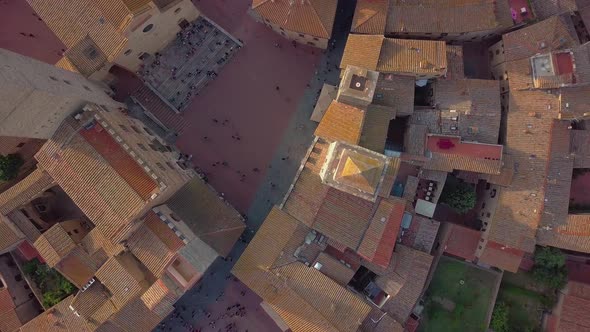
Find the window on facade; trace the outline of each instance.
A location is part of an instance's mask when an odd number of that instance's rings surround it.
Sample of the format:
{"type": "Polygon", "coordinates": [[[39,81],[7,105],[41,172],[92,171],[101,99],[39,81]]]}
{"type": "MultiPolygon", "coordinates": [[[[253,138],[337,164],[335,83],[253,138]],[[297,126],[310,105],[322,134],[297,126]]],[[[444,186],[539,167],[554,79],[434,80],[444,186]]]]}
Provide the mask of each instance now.
{"type": "Polygon", "coordinates": [[[69,85],[71,85],[71,82],[67,80],[63,80],[63,82],[69,85]]]}
{"type": "Polygon", "coordinates": [[[145,33],[146,33],[152,30],[154,26],[153,24],[148,24],[147,27],[146,25],[142,31],[145,33]]]}
{"type": "Polygon", "coordinates": [[[163,165],[159,162],[156,162],[156,164],[158,167],[159,168],[163,171],[164,171],[166,170],[163,165]]]}
{"type": "Polygon", "coordinates": [[[88,91],[92,91],[88,86],[84,85],[83,84],[83,88],[88,91]]]}
{"type": "Polygon", "coordinates": [[[139,148],[140,148],[144,151],[147,151],[147,148],[141,143],[139,143],[137,144],[139,148]]]}
{"type": "Polygon", "coordinates": [[[49,76],[50,79],[54,81],[58,81],[58,79],[53,76],[49,76]]]}

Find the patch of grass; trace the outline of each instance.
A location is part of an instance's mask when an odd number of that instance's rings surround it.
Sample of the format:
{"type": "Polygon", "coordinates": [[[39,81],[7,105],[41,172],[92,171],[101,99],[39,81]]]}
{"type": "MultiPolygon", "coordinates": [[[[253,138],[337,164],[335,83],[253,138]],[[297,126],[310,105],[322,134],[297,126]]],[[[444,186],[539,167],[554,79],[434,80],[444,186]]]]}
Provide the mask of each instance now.
{"type": "Polygon", "coordinates": [[[426,294],[425,312],[420,325],[420,331],[426,332],[467,331],[485,331],[487,314],[491,304],[492,293],[496,276],[492,273],[469,265],[463,262],[443,256],[440,260],[426,294]],[[448,311],[431,299],[435,297],[445,298],[453,302],[456,306],[452,311],[448,311]]]}
{"type": "Polygon", "coordinates": [[[547,299],[546,295],[508,283],[503,282],[500,288],[497,301],[505,303],[509,308],[508,322],[509,322],[510,331],[519,332],[540,331],[541,327],[542,312],[549,303],[546,303],[547,299]]]}

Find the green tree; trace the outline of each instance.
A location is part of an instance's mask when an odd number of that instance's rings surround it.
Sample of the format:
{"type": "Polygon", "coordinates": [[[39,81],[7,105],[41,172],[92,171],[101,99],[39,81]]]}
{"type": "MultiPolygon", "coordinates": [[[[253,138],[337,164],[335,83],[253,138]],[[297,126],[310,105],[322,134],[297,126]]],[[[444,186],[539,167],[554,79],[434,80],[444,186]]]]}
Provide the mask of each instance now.
{"type": "Polygon", "coordinates": [[[508,332],[508,328],[509,308],[504,302],[499,302],[495,305],[491,320],[490,327],[494,332],[508,332]]]}
{"type": "Polygon", "coordinates": [[[533,269],[533,276],[536,280],[545,284],[549,287],[555,290],[559,290],[565,286],[568,277],[567,268],[565,264],[565,256],[559,249],[551,247],[538,247],[535,253],[534,259],[535,263],[533,269]]]}
{"type": "Polygon", "coordinates": [[[0,181],[6,181],[14,179],[18,174],[19,169],[24,163],[20,155],[16,154],[10,154],[6,155],[0,155],[0,181]]]}
{"type": "Polygon", "coordinates": [[[473,186],[464,182],[459,182],[452,184],[450,183],[446,185],[441,196],[440,201],[448,205],[453,209],[459,213],[465,213],[474,208],[477,200],[475,189],[473,186]]]}

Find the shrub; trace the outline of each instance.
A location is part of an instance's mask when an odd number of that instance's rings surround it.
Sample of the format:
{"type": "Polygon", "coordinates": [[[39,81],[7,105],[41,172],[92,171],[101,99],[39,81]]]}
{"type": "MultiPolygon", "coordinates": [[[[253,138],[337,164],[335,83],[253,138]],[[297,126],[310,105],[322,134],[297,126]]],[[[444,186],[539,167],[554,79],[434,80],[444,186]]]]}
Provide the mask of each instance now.
{"type": "Polygon", "coordinates": [[[535,261],[533,269],[533,277],[538,281],[546,285],[554,290],[558,290],[564,287],[567,281],[568,274],[566,265],[565,264],[565,256],[559,249],[551,247],[539,247],[535,252],[534,261],[535,261]]]}
{"type": "Polygon", "coordinates": [[[475,189],[473,186],[464,182],[458,182],[454,184],[450,183],[446,185],[440,199],[442,202],[448,205],[453,209],[459,213],[465,213],[474,208],[477,200],[475,189]]]}
{"type": "Polygon", "coordinates": [[[20,155],[16,154],[10,154],[6,155],[0,155],[0,181],[8,181],[14,179],[18,174],[19,169],[24,163],[20,155]]]}
{"type": "Polygon", "coordinates": [[[509,308],[504,302],[499,302],[495,305],[491,320],[490,327],[494,332],[508,332],[508,328],[509,308]]]}

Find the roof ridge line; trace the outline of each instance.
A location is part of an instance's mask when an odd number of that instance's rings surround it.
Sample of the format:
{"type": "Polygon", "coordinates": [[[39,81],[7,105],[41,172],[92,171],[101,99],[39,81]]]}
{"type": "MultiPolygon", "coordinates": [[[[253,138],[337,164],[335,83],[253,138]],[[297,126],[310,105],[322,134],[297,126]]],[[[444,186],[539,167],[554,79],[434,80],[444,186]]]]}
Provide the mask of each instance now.
{"type": "Polygon", "coordinates": [[[316,16],[319,21],[322,28],[328,37],[329,40],[331,38],[331,36],[326,29],[325,25],[313,4],[312,1],[308,0],[304,0],[302,1],[307,1],[311,7],[316,16]]]}

